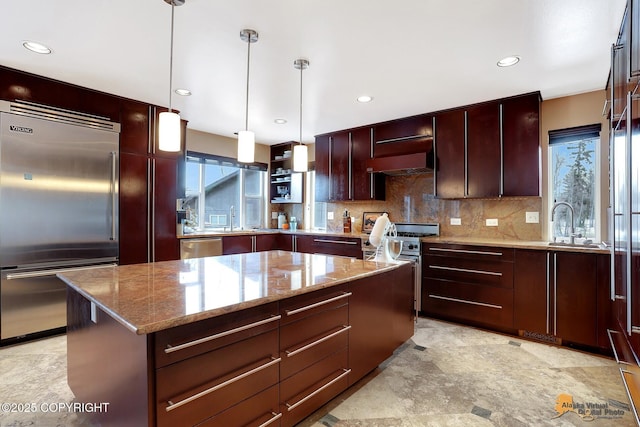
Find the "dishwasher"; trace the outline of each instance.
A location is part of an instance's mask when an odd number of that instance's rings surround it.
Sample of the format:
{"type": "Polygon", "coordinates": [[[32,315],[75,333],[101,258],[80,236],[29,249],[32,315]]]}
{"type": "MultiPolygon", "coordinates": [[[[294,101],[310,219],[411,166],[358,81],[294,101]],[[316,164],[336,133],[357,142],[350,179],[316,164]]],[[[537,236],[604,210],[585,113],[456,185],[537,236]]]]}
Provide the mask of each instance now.
{"type": "Polygon", "coordinates": [[[222,245],[222,238],[194,238],[192,239],[182,239],[180,242],[180,255],[181,259],[199,258],[201,257],[218,256],[223,254],[222,245]]]}

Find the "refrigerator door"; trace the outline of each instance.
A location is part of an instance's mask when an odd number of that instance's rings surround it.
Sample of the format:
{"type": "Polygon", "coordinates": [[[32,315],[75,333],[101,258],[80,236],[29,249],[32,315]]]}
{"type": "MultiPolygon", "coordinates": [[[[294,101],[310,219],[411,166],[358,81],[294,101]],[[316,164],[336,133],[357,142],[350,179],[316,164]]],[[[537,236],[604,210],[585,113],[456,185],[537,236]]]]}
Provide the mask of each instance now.
{"type": "Polygon", "coordinates": [[[83,259],[104,258],[118,259],[118,152],[119,136],[117,132],[58,122],[8,113],[0,113],[0,223],[0,267],[11,267],[47,263],[54,265],[83,259]]]}

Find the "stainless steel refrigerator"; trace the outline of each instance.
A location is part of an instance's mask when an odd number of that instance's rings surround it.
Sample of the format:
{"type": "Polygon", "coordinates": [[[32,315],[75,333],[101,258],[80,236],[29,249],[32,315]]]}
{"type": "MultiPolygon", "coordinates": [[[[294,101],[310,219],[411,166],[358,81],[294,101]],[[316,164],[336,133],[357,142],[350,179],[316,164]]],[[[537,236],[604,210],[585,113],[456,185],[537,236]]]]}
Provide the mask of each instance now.
{"type": "Polygon", "coordinates": [[[117,263],[119,251],[118,240],[118,154],[120,125],[99,117],[29,103],[0,101],[0,344],[63,330],[66,324],[66,286],[56,277],[56,273],[81,268],[103,268],[117,263]]]}

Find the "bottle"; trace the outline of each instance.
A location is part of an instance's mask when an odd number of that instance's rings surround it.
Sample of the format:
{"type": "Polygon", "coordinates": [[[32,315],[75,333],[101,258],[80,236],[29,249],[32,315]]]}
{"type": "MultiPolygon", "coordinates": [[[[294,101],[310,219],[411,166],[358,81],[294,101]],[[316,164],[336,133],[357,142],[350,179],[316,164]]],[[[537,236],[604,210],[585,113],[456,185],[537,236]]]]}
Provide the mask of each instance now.
{"type": "Polygon", "coordinates": [[[351,233],[351,217],[346,209],[345,210],[343,218],[343,232],[346,233],[351,233]]]}
{"type": "Polygon", "coordinates": [[[297,221],[296,217],[292,217],[294,216],[290,217],[290,223],[289,221],[290,226],[290,230],[295,231],[297,228],[297,221]]]}
{"type": "Polygon", "coordinates": [[[283,229],[284,224],[288,221],[286,221],[286,216],[284,212],[280,212],[278,216],[278,229],[283,229]]]}

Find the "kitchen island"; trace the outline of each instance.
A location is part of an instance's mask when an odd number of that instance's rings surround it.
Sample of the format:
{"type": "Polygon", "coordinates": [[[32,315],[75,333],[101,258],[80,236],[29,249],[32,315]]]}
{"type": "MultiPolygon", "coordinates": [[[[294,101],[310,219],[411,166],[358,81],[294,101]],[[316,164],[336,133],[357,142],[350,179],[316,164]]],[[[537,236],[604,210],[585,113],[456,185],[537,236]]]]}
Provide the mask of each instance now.
{"type": "Polygon", "coordinates": [[[94,413],[93,421],[102,425],[134,426],[239,425],[290,426],[298,422],[372,370],[413,334],[414,301],[412,264],[406,263],[380,263],[344,257],[281,251],[263,252],[132,265],[69,273],[60,276],[67,284],[68,337],[68,382],[78,402],[108,403],[108,410],[94,413]]]}

